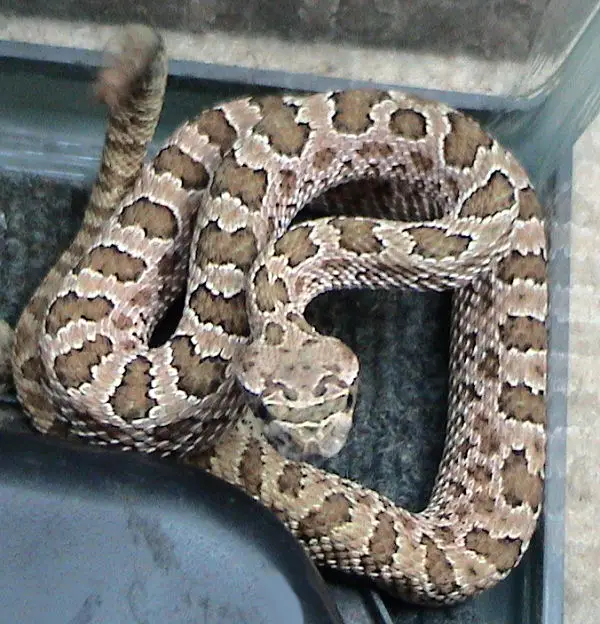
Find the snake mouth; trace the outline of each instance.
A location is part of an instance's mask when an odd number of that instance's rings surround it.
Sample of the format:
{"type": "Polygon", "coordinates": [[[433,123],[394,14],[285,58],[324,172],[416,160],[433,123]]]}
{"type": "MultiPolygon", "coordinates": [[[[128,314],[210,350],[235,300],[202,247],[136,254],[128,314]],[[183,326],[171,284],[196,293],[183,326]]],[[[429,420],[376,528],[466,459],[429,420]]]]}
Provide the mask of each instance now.
{"type": "Polygon", "coordinates": [[[276,419],[270,416],[270,421],[265,421],[264,433],[270,444],[282,455],[288,459],[296,461],[313,461],[331,458],[339,453],[346,443],[352,424],[352,417],[347,412],[337,412],[318,422],[293,423],[276,419]]]}
{"type": "Polygon", "coordinates": [[[342,389],[336,397],[314,397],[310,404],[299,404],[283,400],[278,396],[254,396],[253,407],[255,414],[264,424],[263,432],[270,444],[282,455],[288,459],[298,461],[309,461],[327,459],[337,455],[346,443],[353,421],[353,414],[357,396],[357,384],[353,384],[350,388],[342,389]]]}

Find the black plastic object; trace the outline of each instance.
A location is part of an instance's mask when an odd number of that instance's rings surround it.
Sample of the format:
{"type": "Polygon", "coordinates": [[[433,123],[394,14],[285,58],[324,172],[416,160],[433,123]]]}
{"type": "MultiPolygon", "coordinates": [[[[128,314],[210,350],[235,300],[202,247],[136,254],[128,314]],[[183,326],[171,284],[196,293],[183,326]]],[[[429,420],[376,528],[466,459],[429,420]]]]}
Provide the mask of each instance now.
{"type": "Polygon", "coordinates": [[[0,622],[7,624],[162,623],[226,624],[341,624],[340,617],[316,569],[295,540],[268,510],[234,487],[198,470],[188,469],[136,455],[71,445],[35,436],[8,433],[0,436],[0,622]]]}

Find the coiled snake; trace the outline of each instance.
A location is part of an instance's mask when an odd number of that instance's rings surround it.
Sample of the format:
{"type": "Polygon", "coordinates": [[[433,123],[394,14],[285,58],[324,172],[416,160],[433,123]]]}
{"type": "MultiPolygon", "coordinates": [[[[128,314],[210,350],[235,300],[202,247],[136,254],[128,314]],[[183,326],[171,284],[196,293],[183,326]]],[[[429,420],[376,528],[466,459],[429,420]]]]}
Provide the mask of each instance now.
{"type": "Polygon", "coordinates": [[[317,563],[369,578],[382,588],[413,602],[444,604],[456,602],[495,584],[517,564],[529,544],[541,507],[544,475],[547,287],[543,212],[525,173],[515,159],[469,117],[440,104],[397,92],[370,90],[246,98],[218,105],[178,128],[149,164],[141,165],[161,109],[166,77],[166,57],[160,37],[144,28],[126,29],[115,63],[101,74],[99,92],[111,109],[100,170],[79,232],[25,308],[14,334],[13,372],[18,395],[35,428],[45,433],[83,437],[91,442],[177,456],[241,487],[272,509],[300,540],[317,563]],[[297,460],[313,454],[332,455],[342,447],[349,429],[358,372],[357,357],[337,339],[319,335],[302,316],[307,303],[322,291],[351,287],[453,290],[448,429],[442,462],[429,504],[421,513],[410,513],[375,492],[297,460]],[[163,345],[148,346],[154,327],[174,298],[185,289],[184,311],[176,331],[163,345]],[[326,217],[291,223],[307,207],[326,217]]]}

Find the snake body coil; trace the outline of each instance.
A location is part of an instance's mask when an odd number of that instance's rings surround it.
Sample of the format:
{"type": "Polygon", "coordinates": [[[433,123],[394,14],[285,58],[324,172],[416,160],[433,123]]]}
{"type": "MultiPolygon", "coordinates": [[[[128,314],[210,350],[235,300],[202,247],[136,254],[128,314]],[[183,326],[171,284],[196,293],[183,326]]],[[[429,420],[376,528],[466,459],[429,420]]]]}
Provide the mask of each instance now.
{"type": "Polygon", "coordinates": [[[112,108],[101,167],[80,232],[35,293],[16,329],[13,370],[19,398],[39,432],[79,436],[95,443],[175,455],[245,489],[274,511],[300,540],[317,563],[370,578],[382,588],[412,601],[439,604],[455,603],[496,583],[518,563],[529,544],[541,508],[544,476],[547,288],[543,213],[526,174],[513,157],[470,118],[443,105],[401,93],[372,90],[245,98],[210,108],[175,131],[150,164],[141,165],[161,109],[167,71],[161,39],[145,29],[127,29],[121,55],[103,75],[99,91],[112,108]],[[443,457],[430,502],[421,513],[410,513],[373,491],[290,458],[338,452],[350,427],[358,367],[356,356],[338,340],[320,335],[303,319],[305,305],[323,290],[354,287],[453,290],[448,429],[443,457]],[[183,316],[174,334],[161,346],[148,346],[154,327],[174,298],[185,289],[183,316]],[[292,224],[293,218],[309,204],[329,216],[292,224]],[[265,423],[248,408],[261,404],[265,423]]]}

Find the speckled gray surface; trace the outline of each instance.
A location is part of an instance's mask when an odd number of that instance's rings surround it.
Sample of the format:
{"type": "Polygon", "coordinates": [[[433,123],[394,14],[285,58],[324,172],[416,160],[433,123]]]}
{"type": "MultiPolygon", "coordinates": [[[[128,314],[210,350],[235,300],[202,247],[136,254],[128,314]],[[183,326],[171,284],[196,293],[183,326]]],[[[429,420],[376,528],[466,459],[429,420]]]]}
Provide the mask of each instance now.
{"type": "Polygon", "coordinates": [[[15,173],[8,175],[0,175],[0,284],[4,285],[0,292],[0,317],[14,326],[23,305],[47,271],[53,259],[72,237],[77,227],[82,205],[85,199],[85,192],[64,183],[57,183],[41,177],[33,177],[15,173]]]}
{"type": "Polygon", "coordinates": [[[439,50],[449,53],[464,51],[477,56],[523,58],[527,55],[548,0],[494,0],[483,3],[478,0],[428,0],[417,2],[406,0],[377,0],[370,2],[359,0],[249,0],[240,7],[238,0],[193,0],[156,2],[152,0],[125,2],[117,0],[74,0],[45,2],[37,0],[0,0],[0,12],[12,15],[24,15],[120,24],[132,21],[144,21],[161,27],[200,33],[215,30],[232,34],[246,34],[275,36],[290,40],[298,40],[365,43],[371,46],[388,45],[425,51],[439,50]]]}

